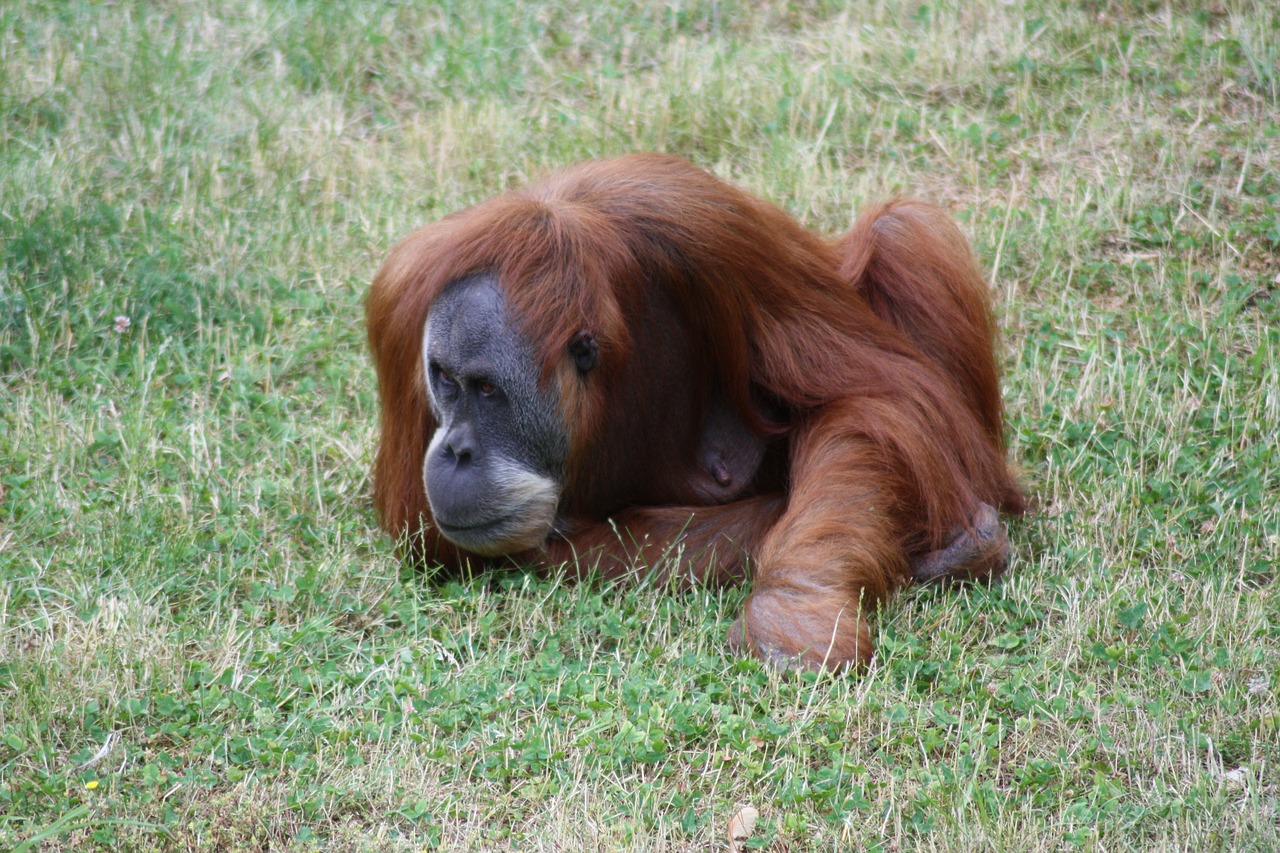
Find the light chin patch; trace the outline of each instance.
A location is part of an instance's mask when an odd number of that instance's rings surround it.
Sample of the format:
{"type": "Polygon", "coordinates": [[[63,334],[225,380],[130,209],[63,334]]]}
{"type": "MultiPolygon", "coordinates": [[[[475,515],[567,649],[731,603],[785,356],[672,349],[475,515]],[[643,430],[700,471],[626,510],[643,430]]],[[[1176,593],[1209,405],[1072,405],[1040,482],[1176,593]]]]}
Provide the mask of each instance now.
{"type": "Polygon", "coordinates": [[[437,522],[437,528],[446,539],[464,550],[483,556],[498,556],[537,547],[545,541],[553,526],[559,501],[559,485],[553,479],[513,464],[507,463],[497,467],[493,479],[492,495],[489,506],[492,511],[492,521],[463,528],[453,528],[437,522]]]}

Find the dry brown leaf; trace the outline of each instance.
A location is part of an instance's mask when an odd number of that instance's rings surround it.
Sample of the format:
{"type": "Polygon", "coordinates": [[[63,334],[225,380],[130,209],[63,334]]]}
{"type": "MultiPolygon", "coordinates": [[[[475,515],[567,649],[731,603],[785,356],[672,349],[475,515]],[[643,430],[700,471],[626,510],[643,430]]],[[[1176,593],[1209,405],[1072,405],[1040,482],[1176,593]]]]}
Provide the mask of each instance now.
{"type": "Polygon", "coordinates": [[[752,835],[756,821],[759,816],[759,811],[752,806],[748,805],[740,809],[729,821],[727,835],[731,850],[735,853],[740,853],[746,849],[746,842],[752,835]]]}

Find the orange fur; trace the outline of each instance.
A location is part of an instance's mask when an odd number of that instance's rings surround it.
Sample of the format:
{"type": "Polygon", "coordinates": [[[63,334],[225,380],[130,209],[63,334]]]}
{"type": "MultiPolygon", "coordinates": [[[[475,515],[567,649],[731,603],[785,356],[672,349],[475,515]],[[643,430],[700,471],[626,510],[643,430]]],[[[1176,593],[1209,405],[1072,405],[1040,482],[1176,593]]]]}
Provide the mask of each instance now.
{"type": "Polygon", "coordinates": [[[475,272],[495,274],[521,331],[539,348],[544,381],[556,383],[571,447],[560,511],[565,527],[539,551],[514,556],[553,565],[570,558],[615,576],[677,554],[682,576],[740,579],[750,558],[756,587],[730,640],[762,656],[814,666],[867,661],[872,651],[865,610],[911,579],[909,567],[965,529],[982,503],[1021,513],[1025,500],[1005,461],[1001,404],[985,284],[964,238],[946,215],[920,202],[897,201],[872,208],[841,241],[828,241],[808,231],[782,211],[677,158],[637,155],[578,165],[525,192],[510,193],[416,230],[392,250],[369,291],[367,320],[382,404],[381,438],[374,475],[374,500],[383,527],[406,538],[411,556],[455,566],[475,559],[437,537],[420,475],[424,449],[435,428],[423,388],[420,346],[430,302],[447,283],[475,272]],[[745,495],[721,506],[701,506],[693,496],[692,473],[675,458],[663,401],[677,382],[704,392],[718,387],[747,424],[770,441],[766,459],[745,495]],[[583,382],[565,367],[565,343],[584,328],[600,343],[600,369],[583,382]]]}

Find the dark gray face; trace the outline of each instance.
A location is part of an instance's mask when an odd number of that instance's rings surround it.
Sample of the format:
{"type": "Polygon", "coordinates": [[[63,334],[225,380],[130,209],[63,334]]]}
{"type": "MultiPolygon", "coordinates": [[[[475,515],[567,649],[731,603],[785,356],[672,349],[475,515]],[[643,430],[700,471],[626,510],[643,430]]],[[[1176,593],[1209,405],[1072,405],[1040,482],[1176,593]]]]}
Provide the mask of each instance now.
{"type": "Polygon", "coordinates": [[[540,369],[531,346],[508,320],[503,294],[491,276],[477,276],[450,283],[432,303],[424,329],[423,359],[430,404],[438,427],[427,448],[423,472],[427,496],[438,529],[445,538],[467,551],[488,556],[514,552],[539,545],[548,535],[555,521],[568,445],[553,389],[539,387],[540,369]]]}

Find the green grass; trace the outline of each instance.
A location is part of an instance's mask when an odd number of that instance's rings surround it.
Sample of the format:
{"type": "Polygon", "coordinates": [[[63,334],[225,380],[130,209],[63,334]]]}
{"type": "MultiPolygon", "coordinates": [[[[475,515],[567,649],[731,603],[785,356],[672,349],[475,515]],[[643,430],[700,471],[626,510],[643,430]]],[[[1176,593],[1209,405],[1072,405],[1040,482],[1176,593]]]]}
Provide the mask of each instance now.
{"type": "Polygon", "coordinates": [[[728,849],[725,828],[741,804],[760,809],[753,849],[1272,850],[1280,844],[1280,13],[1269,2],[869,2],[708,0],[419,3],[15,2],[0,8],[0,849],[728,849]],[[1039,507],[1013,528],[1014,570],[994,589],[908,590],[880,613],[877,660],[863,677],[784,676],[726,654],[722,640],[745,592],[579,587],[516,572],[447,585],[405,576],[372,519],[368,479],[377,411],[360,300],[382,255],[408,229],[572,161],[645,148],[676,152],[783,204],[814,227],[839,233],[862,203],[897,192],[924,196],[952,209],[973,239],[997,289],[1012,445],[1039,507]]]}

